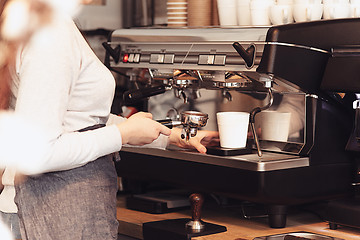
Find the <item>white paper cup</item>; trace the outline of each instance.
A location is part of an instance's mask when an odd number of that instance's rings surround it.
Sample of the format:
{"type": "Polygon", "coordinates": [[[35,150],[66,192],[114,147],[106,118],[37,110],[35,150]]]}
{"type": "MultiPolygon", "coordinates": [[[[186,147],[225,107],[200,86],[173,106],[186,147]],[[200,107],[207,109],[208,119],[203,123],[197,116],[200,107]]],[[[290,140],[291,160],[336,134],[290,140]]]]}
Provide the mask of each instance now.
{"type": "Polygon", "coordinates": [[[298,22],[312,21],[319,20],[322,18],[323,12],[323,4],[295,4],[293,7],[293,16],[295,21],[298,22]]]}
{"type": "Polygon", "coordinates": [[[218,6],[217,4],[218,8],[219,21],[221,26],[236,26],[237,24],[237,4],[236,0],[217,0],[218,6]]]}
{"type": "Polygon", "coordinates": [[[272,5],[270,8],[270,19],[272,24],[277,25],[292,23],[294,21],[292,11],[292,5],[272,5]]]}
{"type": "Polygon", "coordinates": [[[175,2],[173,3],[169,3],[168,2],[167,7],[186,7],[189,5],[187,3],[177,2],[179,3],[175,2]]]}
{"type": "MultiPolygon", "coordinates": [[[[323,4],[344,4],[342,3],[348,4],[349,2],[349,0],[323,0],[323,4]]],[[[352,2],[351,0],[350,2],[352,2]]]]}
{"type": "Polygon", "coordinates": [[[327,4],[324,4],[323,17],[325,19],[332,19],[343,18],[347,18],[351,16],[351,5],[348,3],[331,3],[327,4]]]}
{"type": "Polygon", "coordinates": [[[168,1],[167,4],[167,26],[170,27],[183,27],[187,26],[187,21],[188,19],[187,14],[188,10],[186,1],[179,0],[175,0],[173,1],[168,1]]]}
{"type": "Polygon", "coordinates": [[[288,138],[290,125],[291,113],[287,112],[267,111],[261,111],[256,117],[255,121],[259,121],[259,123],[261,130],[261,139],[264,140],[273,141],[286,142],[288,138]]]}
{"type": "Polygon", "coordinates": [[[187,7],[167,7],[167,12],[187,12],[187,7]]]}
{"type": "Polygon", "coordinates": [[[322,0],[293,0],[293,3],[296,4],[307,4],[305,5],[310,4],[321,4],[322,2],[322,0]]]}
{"type": "Polygon", "coordinates": [[[280,5],[292,5],[294,1],[295,0],[277,0],[277,4],[280,5]]]}
{"type": "Polygon", "coordinates": [[[238,0],[237,5],[237,22],[239,26],[250,26],[251,24],[250,5],[250,0],[238,0]]]}
{"type": "Polygon", "coordinates": [[[186,3],[187,5],[187,0],[167,0],[167,4],[178,3],[179,2],[186,3]]]}
{"type": "Polygon", "coordinates": [[[251,20],[251,24],[255,26],[267,26],[271,24],[270,19],[269,13],[269,9],[272,4],[272,2],[268,1],[258,0],[254,0],[250,2],[250,10],[251,20]]]}
{"type": "Polygon", "coordinates": [[[351,17],[355,18],[359,18],[360,16],[360,3],[358,4],[351,4],[351,17]]]}
{"type": "Polygon", "coordinates": [[[220,146],[224,148],[242,148],[246,147],[247,137],[249,122],[249,113],[243,112],[217,112],[218,131],[219,129],[220,146]]]}

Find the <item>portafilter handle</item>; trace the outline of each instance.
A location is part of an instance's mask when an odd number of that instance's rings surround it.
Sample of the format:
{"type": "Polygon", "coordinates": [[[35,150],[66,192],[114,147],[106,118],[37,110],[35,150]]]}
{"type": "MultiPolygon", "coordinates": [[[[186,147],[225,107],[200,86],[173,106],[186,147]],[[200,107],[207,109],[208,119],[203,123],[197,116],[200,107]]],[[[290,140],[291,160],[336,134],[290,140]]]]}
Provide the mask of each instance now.
{"type": "Polygon", "coordinates": [[[182,122],[178,120],[166,119],[161,119],[163,120],[158,120],[156,121],[171,129],[174,127],[182,125],[182,122]]]}
{"type": "Polygon", "coordinates": [[[127,104],[133,104],[143,100],[149,97],[165,93],[166,89],[167,90],[165,85],[158,85],[160,86],[149,87],[145,88],[128,90],[129,91],[124,92],[123,97],[124,103],[127,104]]]}

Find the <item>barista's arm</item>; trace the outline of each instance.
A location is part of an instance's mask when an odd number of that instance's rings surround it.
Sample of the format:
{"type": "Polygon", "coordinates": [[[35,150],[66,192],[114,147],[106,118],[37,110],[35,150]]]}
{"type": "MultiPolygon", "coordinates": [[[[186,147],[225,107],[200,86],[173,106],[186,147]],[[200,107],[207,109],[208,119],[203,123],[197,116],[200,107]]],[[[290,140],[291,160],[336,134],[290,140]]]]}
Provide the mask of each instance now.
{"type": "MultiPolygon", "coordinates": [[[[165,149],[167,145],[171,144],[183,148],[188,148],[197,149],[201,153],[206,153],[206,146],[218,144],[219,140],[218,136],[218,132],[212,131],[198,131],[196,137],[191,137],[189,141],[187,141],[181,138],[181,134],[182,128],[173,128],[171,131],[170,137],[162,134],[154,141],[152,143],[139,146],[135,146],[138,147],[148,147],[165,149]]],[[[110,114],[109,119],[106,125],[117,124],[124,122],[127,119],[116,115],[110,114]]],[[[124,146],[135,147],[133,145],[128,145],[128,144],[124,146]]]]}
{"type": "MultiPolygon", "coordinates": [[[[151,143],[140,146],[136,146],[127,144],[124,144],[124,146],[129,147],[147,147],[156,148],[165,149],[168,144],[168,136],[161,134],[160,134],[158,138],[151,143]]],[[[117,115],[111,114],[110,114],[109,118],[106,124],[107,125],[117,125],[122,123],[128,119],[117,115]]]]}

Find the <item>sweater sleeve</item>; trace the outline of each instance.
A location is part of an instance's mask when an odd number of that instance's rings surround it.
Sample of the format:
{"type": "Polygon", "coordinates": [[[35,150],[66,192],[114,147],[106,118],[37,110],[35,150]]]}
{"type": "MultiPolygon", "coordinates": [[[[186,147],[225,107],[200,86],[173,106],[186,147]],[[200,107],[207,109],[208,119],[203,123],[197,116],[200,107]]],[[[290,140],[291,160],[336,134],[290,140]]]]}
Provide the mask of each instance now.
{"type": "Polygon", "coordinates": [[[54,24],[44,29],[37,34],[22,53],[21,62],[18,66],[18,73],[20,80],[15,110],[19,115],[30,121],[35,122],[45,130],[46,136],[46,150],[42,161],[36,161],[41,165],[39,172],[44,172],[64,170],[76,168],[107,154],[120,150],[122,144],[121,139],[121,135],[115,125],[108,126],[88,132],[67,131],[64,125],[65,114],[70,111],[68,104],[73,85],[76,80],[79,76],[81,64],[83,63],[75,41],[73,41],[72,30],[68,22],[63,22],[60,24],[54,24]]]}
{"type": "MultiPolygon", "coordinates": [[[[126,147],[137,147],[152,148],[156,148],[165,149],[169,143],[169,137],[162,134],[160,134],[160,135],[156,140],[149,144],[146,144],[142,146],[138,146],[126,145],[126,147]]],[[[127,119],[113,114],[110,114],[107,124],[107,125],[118,124],[119,124],[125,121],[127,119]]]]}

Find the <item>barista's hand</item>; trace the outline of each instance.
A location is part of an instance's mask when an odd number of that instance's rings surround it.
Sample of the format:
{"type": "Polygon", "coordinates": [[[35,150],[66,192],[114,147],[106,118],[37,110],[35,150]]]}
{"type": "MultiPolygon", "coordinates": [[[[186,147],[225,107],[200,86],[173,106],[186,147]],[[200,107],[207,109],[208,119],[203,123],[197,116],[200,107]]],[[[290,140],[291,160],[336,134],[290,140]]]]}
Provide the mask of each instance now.
{"type": "Polygon", "coordinates": [[[181,133],[182,129],[178,128],[173,128],[171,132],[171,134],[169,138],[169,144],[172,144],[178,146],[182,148],[194,148],[201,153],[206,153],[206,150],[207,152],[206,146],[218,145],[219,143],[219,136],[218,132],[214,131],[200,131],[202,130],[197,131],[197,133],[195,137],[190,137],[189,141],[185,141],[187,140],[181,138],[181,133]]]}
{"type": "Polygon", "coordinates": [[[138,146],[151,143],[158,138],[160,134],[163,134],[169,136],[171,132],[171,130],[163,125],[151,119],[153,118],[151,113],[140,112],[135,114],[130,117],[125,121],[117,125],[122,137],[122,144],[138,145],[138,146]]]}

